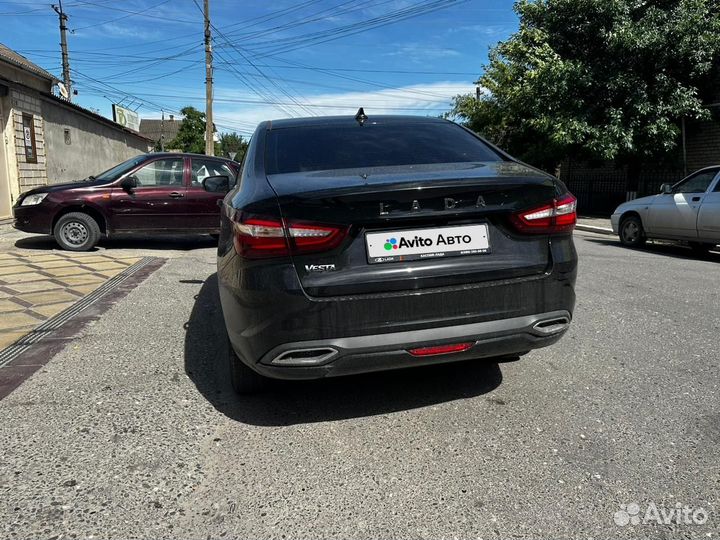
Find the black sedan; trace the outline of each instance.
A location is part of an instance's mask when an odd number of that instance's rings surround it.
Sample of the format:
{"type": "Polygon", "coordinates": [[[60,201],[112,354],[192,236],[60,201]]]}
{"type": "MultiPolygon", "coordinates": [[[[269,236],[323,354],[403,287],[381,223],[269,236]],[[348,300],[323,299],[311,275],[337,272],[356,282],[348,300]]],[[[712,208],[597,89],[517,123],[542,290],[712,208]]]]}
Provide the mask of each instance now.
{"type": "Polygon", "coordinates": [[[366,117],[361,111],[357,116],[282,120],[260,123],[254,134],[237,184],[225,198],[217,259],[221,301],[229,339],[233,385],[238,392],[254,391],[266,378],[309,379],[454,361],[519,355],[555,343],[567,330],[573,314],[577,257],[571,236],[576,220],[576,200],[555,177],[520,163],[463,127],[441,119],[395,116],[366,117]]]}

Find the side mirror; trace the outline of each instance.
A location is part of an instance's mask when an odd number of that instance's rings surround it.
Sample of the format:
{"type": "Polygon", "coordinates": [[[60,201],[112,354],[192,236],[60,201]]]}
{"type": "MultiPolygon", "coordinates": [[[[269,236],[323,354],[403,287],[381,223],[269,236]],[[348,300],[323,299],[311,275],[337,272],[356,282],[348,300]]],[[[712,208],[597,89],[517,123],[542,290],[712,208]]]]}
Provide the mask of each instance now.
{"type": "Polygon", "coordinates": [[[202,185],[205,190],[209,192],[216,193],[227,193],[230,189],[230,179],[226,176],[210,176],[202,179],[202,185]]]}
{"type": "Polygon", "coordinates": [[[661,185],[660,192],[662,194],[672,194],[672,185],[673,184],[665,183],[661,185]]]}
{"type": "Polygon", "coordinates": [[[122,180],[120,186],[122,189],[128,192],[132,192],[136,188],[138,187],[138,179],[134,176],[129,176],[122,180]]]}

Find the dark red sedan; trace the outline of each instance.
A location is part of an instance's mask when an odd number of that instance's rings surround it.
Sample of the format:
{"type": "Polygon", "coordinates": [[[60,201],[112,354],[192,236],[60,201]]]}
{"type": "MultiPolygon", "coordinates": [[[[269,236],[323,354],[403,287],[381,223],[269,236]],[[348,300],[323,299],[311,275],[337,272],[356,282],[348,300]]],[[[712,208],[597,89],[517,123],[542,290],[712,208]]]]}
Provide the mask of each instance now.
{"type": "Polygon", "coordinates": [[[128,233],[198,233],[215,234],[219,232],[220,220],[218,202],[235,182],[238,164],[228,159],[191,154],[171,153],[153,153],[132,158],[100,174],[78,182],[44,186],[21,194],[13,208],[15,228],[29,233],[52,234],[62,248],[74,251],[90,250],[102,237],[128,233]]]}

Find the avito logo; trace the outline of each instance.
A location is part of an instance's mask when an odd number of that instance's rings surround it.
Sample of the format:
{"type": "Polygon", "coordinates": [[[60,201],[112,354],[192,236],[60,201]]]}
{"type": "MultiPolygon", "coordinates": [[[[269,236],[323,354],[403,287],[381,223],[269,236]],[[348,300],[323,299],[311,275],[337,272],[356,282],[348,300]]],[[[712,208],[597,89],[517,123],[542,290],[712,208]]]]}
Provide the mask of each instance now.
{"type": "Polygon", "coordinates": [[[393,237],[394,238],[387,239],[384,245],[385,250],[389,251],[394,249],[398,249],[397,240],[397,239],[393,237]]]}
{"type": "Polygon", "coordinates": [[[388,251],[395,250],[402,248],[433,247],[433,245],[442,246],[465,244],[471,243],[472,239],[470,235],[446,235],[438,234],[436,242],[430,238],[415,236],[409,239],[401,236],[399,241],[393,237],[385,240],[384,249],[388,251]]]}

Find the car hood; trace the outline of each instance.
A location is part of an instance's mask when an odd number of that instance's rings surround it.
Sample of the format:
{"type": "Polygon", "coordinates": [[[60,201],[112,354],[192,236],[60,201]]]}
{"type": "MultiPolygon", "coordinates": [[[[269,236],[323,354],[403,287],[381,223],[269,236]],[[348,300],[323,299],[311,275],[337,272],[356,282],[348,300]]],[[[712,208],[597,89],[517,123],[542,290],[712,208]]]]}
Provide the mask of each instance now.
{"type": "Polygon", "coordinates": [[[62,191],[66,191],[79,188],[86,188],[110,184],[113,181],[107,180],[99,180],[83,180],[64,183],[54,184],[38,187],[23,193],[22,197],[29,195],[41,193],[50,193],[62,191]]]}

